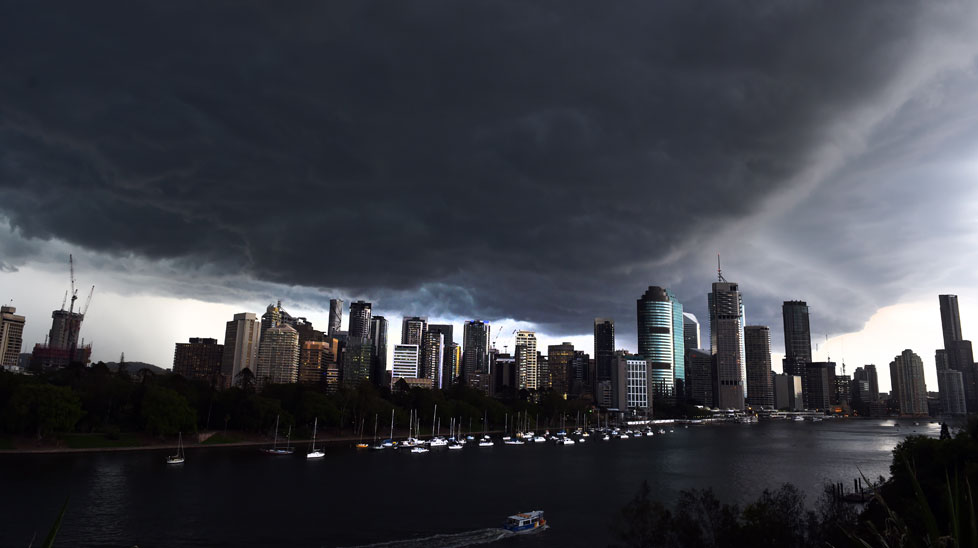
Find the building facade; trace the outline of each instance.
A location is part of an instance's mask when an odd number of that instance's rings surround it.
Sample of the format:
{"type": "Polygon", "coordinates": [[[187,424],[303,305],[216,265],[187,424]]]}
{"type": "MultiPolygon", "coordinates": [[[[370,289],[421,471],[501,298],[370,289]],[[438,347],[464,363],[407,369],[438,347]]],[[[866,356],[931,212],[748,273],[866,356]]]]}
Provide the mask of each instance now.
{"type": "Polygon", "coordinates": [[[298,332],[290,326],[285,324],[281,324],[267,329],[259,347],[256,376],[257,384],[263,386],[270,384],[285,384],[297,382],[300,350],[298,332]]]}
{"type": "Polygon", "coordinates": [[[529,390],[536,390],[540,388],[538,363],[539,359],[535,333],[530,331],[521,330],[516,333],[515,343],[518,349],[521,346],[525,348],[521,361],[518,361],[520,379],[519,383],[521,388],[529,390]]]}
{"type": "Polygon", "coordinates": [[[612,370],[616,363],[615,350],[615,327],[614,320],[603,318],[594,318],[594,355],[595,363],[594,382],[605,381],[610,381],[612,374],[612,370]]]}
{"type": "Polygon", "coordinates": [[[16,314],[16,308],[12,306],[2,306],[0,309],[0,367],[5,368],[18,368],[20,356],[23,344],[23,333],[26,322],[25,316],[16,314]]]}
{"type": "Polygon", "coordinates": [[[805,409],[820,410],[829,410],[832,405],[833,397],[835,393],[835,362],[811,362],[806,365],[806,375],[807,383],[804,378],[802,384],[805,405],[805,409]],[[804,391],[807,386],[807,396],[804,391]]]}
{"type": "Polygon", "coordinates": [[[659,286],[649,286],[645,293],[637,301],[638,354],[650,362],[653,390],[656,401],[670,404],[676,401],[676,380],[681,379],[685,382],[684,350],[684,338],[682,306],[671,292],[659,286]]]}
{"type": "Polygon", "coordinates": [[[339,299],[330,299],[329,304],[328,329],[328,335],[331,337],[335,336],[337,332],[341,331],[343,307],[343,301],[339,299]]]}
{"type": "Polygon", "coordinates": [[[573,381],[573,376],[571,370],[571,362],[573,361],[575,352],[573,344],[568,341],[558,345],[548,345],[548,374],[550,387],[553,391],[566,397],[570,392],[571,385],[573,381]]]}
{"type": "Polygon", "coordinates": [[[472,386],[476,373],[488,374],[489,365],[488,360],[490,328],[489,323],[478,320],[472,320],[465,323],[463,329],[462,370],[462,378],[465,383],[472,386]]]}
{"type": "Polygon", "coordinates": [[[348,338],[351,342],[356,341],[364,341],[369,340],[372,304],[361,300],[351,303],[348,332],[348,338]]]}
{"type": "Polygon", "coordinates": [[[715,407],[714,386],[713,355],[707,350],[694,349],[686,349],[686,375],[687,401],[692,404],[702,405],[711,408],[715,407]]]}
{"type": "Polygon", "coordinates": [[[771,356],[770,329],[766,326],[745,326],[745,353],[747,377],[747,404],[753,408],[774,408],[774,398],[771,373],[771,356]]]}
{"type": "Polygon", "coordinates": [[[744,308],[738,284],[721,280],[712,284],[712,291],[708,296],[708,308],[710,313],[711,351],[714,358],[714,392],[717,406],[722,409],[744,410],[746,391],[746,374],[744,334],[745,318],[744,308]]]}
{"type": "Polygon", "coordinates": [[[906,349],[890,363],[891,387],[891,397],[892,405],[899,410],[900,416],[928,416],[926,384],[925,386],[923,364],[921,358],[909,349],[906,349]]]}
{"type": "Polygon", "coordinates": [[[222,375],[223,345],[219,344],[217,340],[212,338],[190,338],[188,343],[176,343],[175,347],[172,371],[177,374],[189,379],[203,380],[214,386],[219,386],[223,384],[222,375]]]}
{"type": "Polygon", "coordinates": [[[222,373],[224,377],[223,382],[225,386],[239,385],[242,381],[241,375],[243,370],[248,370],[253,380],[257,378],[257,364],[260,339],[260,323],[255,313],[240,313],[234,315],[231,321],[227,322],[226,327],[222,358],[222,373]]]}
{"type": "Polygon", "coordinates": [[[651,414],[653,405],[654,391],[651,372],[652,366],[642,355],[628,355],[616,356],[616,366],[613,371],[612,386],[612,407],[623,412],[627,411],[635,413],[651,414]]]}
{"type": "MultiPolygon", "coordinates": [[[[803,394],[807,396],[808,388],[807,364],[812,362],[810,318],[809,313],[809,307],[805,301],[785,301],[782,308],[783,316],[785,347],[785,356],[783,360],[783,372],[790,375],[800,376],[802,380],[803,394]]],[[[804,403],[807,407],[807,398],[804,403]]]]}

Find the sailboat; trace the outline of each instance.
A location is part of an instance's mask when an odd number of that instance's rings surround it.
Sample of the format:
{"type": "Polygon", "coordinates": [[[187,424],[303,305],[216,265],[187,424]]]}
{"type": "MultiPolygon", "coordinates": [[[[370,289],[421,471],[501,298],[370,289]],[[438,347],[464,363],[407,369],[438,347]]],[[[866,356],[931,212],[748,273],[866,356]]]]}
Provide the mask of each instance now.
{"type": "Polygon", "coordinates": [[[310,451],[306,454],[307,459],[314,459],[321,458],[325,456],[325,451],[316,448],[316,437],[318,425],[318,418],[317,416],[314,422],[314,427],[312,440],[311,447],[310,451]]]}
{"type": "Polygon", "coordinates": [[[377,434],[379,414],[375,414],[374,442],[374,443],[371,447],[372,450],[383,450],[384,446],[379,443],[377,434]]]}
{"type": "Polygon", "coordinates": [[[167,457],[167,464],[182,464],[185,460],[182,441],[182,431],[178,435],[178,446],[176,455],[171,455],[167,457]]]}
{"type": "Polygon", "coordinates": [[[394,409],[392,409],[391,418],[391,422],[390,437],[386,440],[384,440],[380,446],[381,448],[394,447],[393,435],[394,423],[394,409]]]}
{"type": "Polygon", "coordinates": [[[363,435],[364,419],[361,419],[359,430],[359,440],[355,447],[358,449],[364,449],[368,447],[369,444],[363,443],[362,439],[363,435]]]}
{"type": "Polygon", "coordinates": [[[291,426],[290,426],[285,447],[280,447],[277,445],[277,441],[280,417],[277,414],[276,420],[275,435],[272,447],[263,449],[263,452],[274,455],[287,455],[293,453],[294,449],[290,444],[291,426]]]}

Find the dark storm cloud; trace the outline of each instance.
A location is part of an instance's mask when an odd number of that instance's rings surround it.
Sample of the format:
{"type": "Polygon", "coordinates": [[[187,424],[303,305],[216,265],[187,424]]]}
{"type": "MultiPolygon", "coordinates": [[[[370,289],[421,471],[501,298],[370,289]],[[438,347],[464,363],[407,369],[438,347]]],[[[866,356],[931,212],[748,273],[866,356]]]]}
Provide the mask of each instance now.
{"type": "MultiPolygon", "coordinates": [[[[708,264],[717,235],[761,212],[772,197],[791,192],[844,123],[859,131],[859,118],[928,62],[917,55],[933,42],[967,35],[969,18],[946,6],[866,3],[789,3],[747,10],[743,3],[370,3],[117,3],[46,6],[34,2],[9,5],[0,25],[0,211],[20,239],[56,239],[113,256],[174,263],[210,279],[227,276],[364,295],[386,306],[461,316],[510,317],[539,323],[554,331],[587,332],[592,315],[633,316],[632,301],[650,283],[679,287],[681,297],[704,300],[710,271],[688,272],[708,264]]],[[[759,307],[767,318],[779,297],[772,292],[759,307]]]]}

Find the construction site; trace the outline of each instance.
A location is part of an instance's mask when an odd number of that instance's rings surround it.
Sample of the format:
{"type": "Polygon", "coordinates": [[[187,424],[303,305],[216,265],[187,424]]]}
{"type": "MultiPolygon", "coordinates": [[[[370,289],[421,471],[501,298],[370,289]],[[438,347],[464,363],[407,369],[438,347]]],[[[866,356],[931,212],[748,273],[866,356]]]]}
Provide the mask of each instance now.
{"type": "Polygon", "coordinates": [[[77,306],[78,296],[74,271],[73,256],[69,255],[70,289],[66,292],[60,309],[52,311],[52,325],[44,343],[35,344],[30,361],[30,368],[38,369],[62,368],[73,364],[88,365],[91,357],[92,347],[90,343],[86,344],[84,339],[79,340],[82,323],[91,303],[95,287],[92,286],[83,305],[77,306]]]}

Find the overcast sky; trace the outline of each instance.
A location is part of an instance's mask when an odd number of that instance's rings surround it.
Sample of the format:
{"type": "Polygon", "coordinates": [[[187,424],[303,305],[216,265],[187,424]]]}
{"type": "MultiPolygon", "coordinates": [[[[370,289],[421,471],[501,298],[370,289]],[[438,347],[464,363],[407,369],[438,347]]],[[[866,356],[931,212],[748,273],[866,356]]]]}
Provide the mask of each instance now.
{"type": "Polygon", "coordinates": [[[68,285],[67,253],[74,253],[81,293],[98,286],[81,335],[94,342],[95,358],[141,360],[169,367],[175,342],[191,336],[223,337],[223,325],[235,311],[257,312],[275,300],[324,329],[329,297],[368,300],[392,321],[391,339],[397,339],[401,313],[454,322],[477,317],[501,325],[500,348],[518,326],[537,329],[544,343],[568,340],[589,350],[594,316],[615,318],[620,347],[635,349],[635,301],[650,284],[673,288],[688,310],[706,321],[706,299],[720,253],[726,279],[741,283],[749,323],[772,326],[774,353],[783,352],[780,302],[798,298],[811,304],[816,356],[883,368],[908,345],[925,359],[930,390],[936,389],[933,353],[941,344],[937,294],[960,294],[965,337],[978,337],[978,256],[978,4],[967,2],[803,2],[756,4],[737,2],[287,2],[119,2],[45,4],[9,3],[0,22],[0,297],[28,315],[27,346],[42,340],[68,285]]]}

